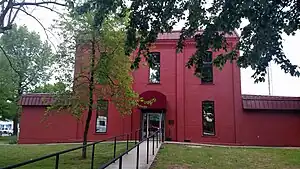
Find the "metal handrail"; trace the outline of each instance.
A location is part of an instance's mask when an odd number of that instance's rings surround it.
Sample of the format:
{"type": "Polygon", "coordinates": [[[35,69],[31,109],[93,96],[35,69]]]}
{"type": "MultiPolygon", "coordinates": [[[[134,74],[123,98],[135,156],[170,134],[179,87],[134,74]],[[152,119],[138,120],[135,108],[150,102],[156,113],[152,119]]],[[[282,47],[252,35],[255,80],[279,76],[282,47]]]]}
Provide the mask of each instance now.
{"type": "Polygon", "coordinates": [[[138,169],[139,167],[139,145],[143,143],[145,141],[147,141],[147,163],[148,165],[149,149],[149,139],[152,138],[153,138],[152,154],[154,155],[154,147],[155,141],[154,137],[156,134],[157,138],[157,146],[156,146],[158,149],[158,142],[160,142],[159,133],[161,133],[161,131],[160,129],[158,130],[146,138],[143,139],[137,143],[132,148],[128,149],[124,152],[118,156],[111,160],[105,164],[101,165],[98,169],[104,169],[110,165],[118,160],[119,160],[119,169],[122,169],[122,157],[127,154],[135,148],[137,148],[137,159],[136,168],[138,169]]]}
{"type": "Polygon", "coordinates": [[[59,155],[63,154],[80,149],[91,146],[93,147],[92,152],[92,161],[91,168],[93,168],[94,155],[95,145],[100,143],[114,139],[114,159],[116,155],[116,139],[120,137],[127,136],[127,151],[128,149],[129,135],[133,136],[132,135],[132,133],[135,133],[135,141],[136,143],[137,131],[138,131],[142,130],[140,129],[137,130],[129,133],[116,136],[108,138],[107,139],[91,143],[73,148],[65,150],[50,154],[37,158],[33,159],[23,162],[15,164],[2,168],[0,169],[11,169],[19,167],[39,161],[53,157],[56,157],[55,164],[55,169],[58,169],[59,163],[59,155]]]}

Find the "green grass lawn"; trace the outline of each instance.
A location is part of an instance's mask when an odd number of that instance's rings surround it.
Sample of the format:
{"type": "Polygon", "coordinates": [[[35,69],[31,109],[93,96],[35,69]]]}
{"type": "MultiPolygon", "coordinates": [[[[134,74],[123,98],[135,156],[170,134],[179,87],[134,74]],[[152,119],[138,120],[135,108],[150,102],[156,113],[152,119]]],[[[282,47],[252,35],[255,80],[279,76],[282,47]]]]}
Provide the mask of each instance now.
{"type": "MultiPolygon", "coordinates": [[[[75,147],[80,146],[77,144],[61,144],[57,145],[0,145],[0,168],[13,164],[25,161],[45,155],[56,152],[75,147]]],[[[92,147],[88,147],[88,158],[84,160],[81,157],[81,149],[61,155],[60,158],[59,169],[90,169],[92,147]]],[[[95,159],[94,168],[98,168],[100,165],[105,163],[112,159],[113,159],[113,143],[101,143],[96,145],[95,154],[95,159]]],[[[55,157],[48,159],[44,160],[18,168],[19,169],[53,169],[55,165],[55,157]]],[[[123,153],[126,149],[126,143],[117,143],[117,154],[123,153]]],[[[133,142],[129,145],[133,147],[133,142]]]]}
{"type": "Polygon", "coordinates": [[[213,147],[193,147],[181,145],[177,145],[165,144],[163,148],[160,151],[151,169],[300,169],[300,149],[289,149],[257,148],[235,148],[213,147]]]}
{"type": "Polygon", "coordinates": [[[12,143],[16,141],[16,136],[0,136],[0,144],[7,144],[12,143]]]}

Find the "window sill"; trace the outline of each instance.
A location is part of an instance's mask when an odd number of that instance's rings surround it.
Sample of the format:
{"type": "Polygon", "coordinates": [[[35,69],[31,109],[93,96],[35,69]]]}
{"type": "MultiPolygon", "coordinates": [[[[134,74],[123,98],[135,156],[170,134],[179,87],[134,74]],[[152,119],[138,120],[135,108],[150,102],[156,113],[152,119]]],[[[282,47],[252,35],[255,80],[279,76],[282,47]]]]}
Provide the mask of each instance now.
{"type": "Polygon", "coordinates": [[[99,133],[95,132],[94,135],[107,135],[107,132],[103,133],[105,132],[102,133],[98,132],[99,133]]]}
{"type": "Polygon", "coordinates": [[[202,137],[215,138],[217,138],[216,134],[202,134],[202,137]]]}
{"type": "Polygon", "coordinates": [[[199,85],[214,85],[216,84],[212,82],[210,83],[202,83],[199,85]]]}
{"type": "Polygon", "coordinates": [[[161,85],[161,83],[149,83],[146,85],[161,85]]]}

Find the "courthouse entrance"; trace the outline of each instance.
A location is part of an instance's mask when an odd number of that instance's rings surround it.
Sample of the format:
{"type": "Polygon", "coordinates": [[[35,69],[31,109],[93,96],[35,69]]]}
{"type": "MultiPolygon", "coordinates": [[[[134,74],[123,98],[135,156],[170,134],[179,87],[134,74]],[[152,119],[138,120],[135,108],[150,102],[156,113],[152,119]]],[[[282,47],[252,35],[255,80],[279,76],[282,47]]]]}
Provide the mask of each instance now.
{"type": "Polygon", "coordinates": [[[164,138],[165,134],[165,124],[166,104],[166,96],[163,94],[157,91],[146,91],[139,95],[145,100],[150,100],[154,98],[155,102],[150,105],[144,105],[146,106],[141,109],[141,124],[140,122],[141,128],[141,138],[145,138],[149,136],[156,131],[160,129],[161,129],[161,137],[164,138]]]}
{"type": "Polygon", "coordinates": [[[145,138],[149,136],[158,130],[161,129],[162,133],[164,133],[165,129],[165,114],[161,112],[143,112],[142,115],[142,122],[141,127],[142,133],[142,138],[145,138]]]}

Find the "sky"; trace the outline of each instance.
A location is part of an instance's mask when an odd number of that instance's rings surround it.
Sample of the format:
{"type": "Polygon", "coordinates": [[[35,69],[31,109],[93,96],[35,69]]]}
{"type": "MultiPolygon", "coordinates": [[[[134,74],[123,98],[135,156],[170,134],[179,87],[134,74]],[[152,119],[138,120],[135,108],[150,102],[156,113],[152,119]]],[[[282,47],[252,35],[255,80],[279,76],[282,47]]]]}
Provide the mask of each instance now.
{"type": "MultiPolygon", "coordinates": [[[[300,96],[300,89],[298,88],[300,85],[300,78],[291,76],[283,72],[278,65],[271,64],[270,69],[271,95],[278,96],[300,96]]],[[[250,76],[255,72],[249,68],[245,69],[241,69],[241,84],[242,94],[268,95],[269,93],[267,80],[263,83],[254,84],[254,79],[250,76]]],[[[298,47],[300,43],[300,31],[294,36],[283,36],[284,41],[283,44],[283,48],[284,52],[288,58],[294,64],[300,65],[300,57],[298,57],[298,47]]],[[[48,39],[43,28],[39,24],[37,21],[30,17],[23,14],[20,14],[17,19],[18,25],[26,25],[29,29],[29,30],[38,32],[43,40],[47,40],[48,39]]],[[[58,18],[58,15],[48,10],[44,9],[36,9],[32,11],[32,15],[33,15],[43,23],[44,27],[48,28],[54,23],[53,20],[58,18]]],[[[53,44],[57,44],[59,41],[59,37],[51,35],[52,34],[48,33],[49,38],[53,44]]],[[[176,25],[174,29],[178,30],[183,27],[185,21],[181,21],[176,25]]]]}

